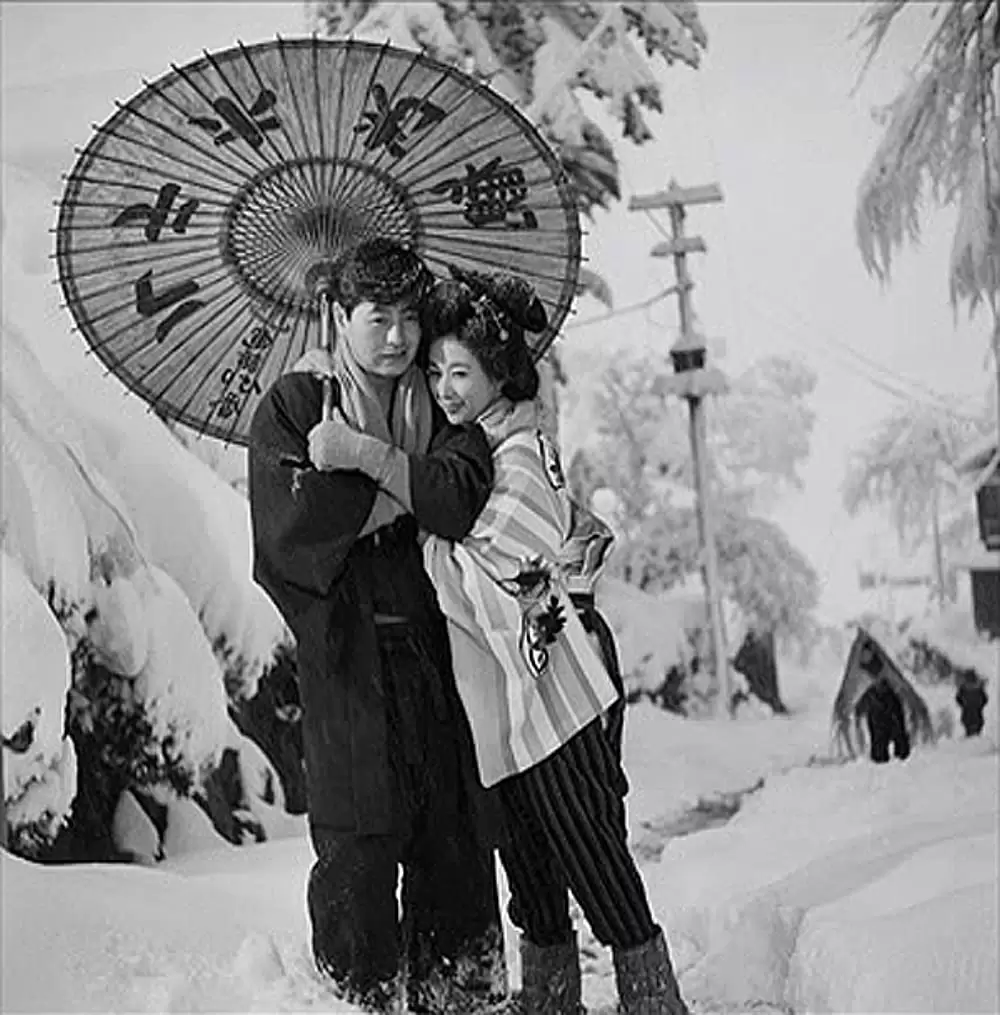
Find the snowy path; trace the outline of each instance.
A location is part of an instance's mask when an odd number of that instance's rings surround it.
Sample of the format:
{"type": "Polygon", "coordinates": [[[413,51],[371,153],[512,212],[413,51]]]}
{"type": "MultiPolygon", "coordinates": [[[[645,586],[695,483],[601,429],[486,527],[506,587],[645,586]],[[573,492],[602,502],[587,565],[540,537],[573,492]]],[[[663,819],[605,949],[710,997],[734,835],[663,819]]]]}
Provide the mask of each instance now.
{"type": "MultiPolygon", "coordinates": [[[[795,769],[773,777],[721,826],[725,806],[677,807],[678,796],[665,793],[658,800],[673,807],[674,820],[657,816],[651,772],[643,772],[646,805],[633,827],[643,847],[642,869],[657,916],[664,922],[684,991],[695,1015],[791,1015],[795,1012],[997,1012],[997,747],[993,739],[917,753],[907,765],[795,769]],[[670,839],[670,829],[688,831],[699,820],[708,830],[670,839]]],[[[311,973],[304,893],[312,852],[302,836],[246,847],[200,848],[152,868],[111,866],[41,867],[2,854],[0,865],[3,890],[2,983],[0,1010],[28,1012],[222,1012],[347,1011],[311,973]]],[[[584,921],[578,921],[585,965],[584,996],[592,1015],[613,1015],[615,996],[610,954],[591,939],[584,921]]],[[[519,982],[516,936],[507,928],[512,983],[519,982]]]]}

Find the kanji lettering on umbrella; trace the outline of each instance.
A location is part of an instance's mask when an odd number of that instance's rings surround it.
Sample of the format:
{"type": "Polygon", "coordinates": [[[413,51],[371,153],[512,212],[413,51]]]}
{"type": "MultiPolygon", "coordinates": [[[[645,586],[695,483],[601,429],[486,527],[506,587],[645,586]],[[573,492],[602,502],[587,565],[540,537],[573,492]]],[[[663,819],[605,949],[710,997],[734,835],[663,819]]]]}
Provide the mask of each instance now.
{"type": "Polygon", "coordinates": [[[222,398],[213,400],[209,403],[214,413],[223,418],[229,418],[239,413],[242,407],[242,401],[239,395],[234,391],[230,390],[225,393],[222,398]]]}
{"type": "Polygon", "coordinates": [[[190,279],[166,289],[158,295],[154,294],[152,283],[152,270],[144,273],[135,283],[136,309],[139,314],[145,317],[153,317],[169,307],[179,304],[169,315],[158,324],[155,333],[155,338],[158,343],[164,341],[169,333],[178,323],[205,306],[204,301],[190,298],[198,292],[200,287],[196,281],[190,279]]]}
{"type": "Polygon", "coordinates": [[[443,109],[428,100],[412,96],[405,96],[390,104],[385,87],[377,83],[370,91],[376,108],[362,112],[360,121],[354,128],[356,133],[368,135],[365,140],[365,147],[372,151],[384,146],[393,157],[400,158],[408,152],[402,143],[440,123],[447,115],[443,109]],[[413,124],[409,122],[419,113],[413,124]]]}
{"type": "Polygon", "coordinates": [[[262,394],[262,389],[253,374],[228,368],[222,372],[221,379],[223,385],[244,394],[252,390],[256,394],[262,394]]]}
{"type": "MultiPolygon", "coordinates": [[[[169,182],[160,188],[155,206],[148,203],[137,203],[130,205],[118,214],[112,223],[113,227],[125,226],[135,222],[145,221],[145,238],[151,242],[156,242],[168,220],[174,203],[181,191],[181,186],[169,182]]],[[[176,212],[171,225],[171,230],[179,235],[185,234],[189,223],[200,203],[198,199],[192,198],[183,202],[176,212]]]]}
{"type": "Polygon", "coordinates": [[[259,150],[265,138],[264,132],[280,128],[281,123],[278,117],[270,112],[277,103],[276,93],[269,89],[262,89],[250,109],[248,116],[239,105],[227,96],[218,97],[211,104],[222,120],[211,117],[191,117],[188,122],[214,135],[214,145],[225,145],[241,138],[254,148],[259,150]]]}
{"type": "Polygon", "coordinates": [[[464,218],[477,228],[493,225],[504,225],[509,229],[538,229],[537,217],[531,209],[523,207],[530,191],[521,168],[502,165],[501,157],[497,156],[481,167],[466,162],[466,177],[455,177],[440,182],[430,189],[433,194],[447,194],[452,204],[464,204],[464,218]],[[508,215],[519,210],[521,214],[521,221],[511,221],[508,215]]]}
{"type": "MultiPolygon", "coordinates": [[[[241,343],[244,349],[250,350],[269,349],[276,338],[271,330],[272,326],[266,325],[261,325],[253,329],[249,336],[241,343]]],[[[290,325],[286,323],[274,328],[275,332],[289,333],[291,329],[290,325]]]]}
{"type": "Polygon", "coordinates": [[[224,418],[234,415],[240,411],[248,394],[261,395],[263,390],[257,378],[269,348],[273,345],[274,338],[268,327],[263,325],[254,329],[249,336],[242,341],[233,366],[225,367],[220,376],[221,385],[224,390],[222,397],[211,402],[215,413],[224,418]]]}

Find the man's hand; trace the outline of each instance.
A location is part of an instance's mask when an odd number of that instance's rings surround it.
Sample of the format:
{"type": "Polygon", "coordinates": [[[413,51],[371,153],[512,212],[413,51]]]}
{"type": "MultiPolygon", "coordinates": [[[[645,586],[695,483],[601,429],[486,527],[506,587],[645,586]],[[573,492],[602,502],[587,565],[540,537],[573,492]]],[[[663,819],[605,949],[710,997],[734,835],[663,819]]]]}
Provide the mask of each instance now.
{"type": "Polygon", "coordinates": [[[313,428],[308,435],[310,459],[316,468],[325,471],[361,469],[365,458],[366,447],[373,439],[352,429],[346,422],[338,410],[334,418],[322,421],[313,428]]]}
{"type": "Polygon", "coordinates": [[[298,359],[288,372],[293,373],[310,373],[322,379],[334,376],[333,361],[332,353],[322,348],[313,348],[298,359]]]}

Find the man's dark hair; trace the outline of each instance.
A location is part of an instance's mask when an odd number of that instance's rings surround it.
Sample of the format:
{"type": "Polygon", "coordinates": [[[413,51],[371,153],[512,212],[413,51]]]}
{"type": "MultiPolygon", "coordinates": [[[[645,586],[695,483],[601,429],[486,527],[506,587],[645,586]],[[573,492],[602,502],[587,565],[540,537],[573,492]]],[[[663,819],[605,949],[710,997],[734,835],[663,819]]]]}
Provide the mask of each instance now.
{"type": "Polygon", "coordinates": [[[433,277],[421,258],[410,248],[393,239],[379,237],[362,243],[342,258],[336,266],[334,297],[350,315],[361,302],[384,304],[420,304],[433,282],[433,277]]]}

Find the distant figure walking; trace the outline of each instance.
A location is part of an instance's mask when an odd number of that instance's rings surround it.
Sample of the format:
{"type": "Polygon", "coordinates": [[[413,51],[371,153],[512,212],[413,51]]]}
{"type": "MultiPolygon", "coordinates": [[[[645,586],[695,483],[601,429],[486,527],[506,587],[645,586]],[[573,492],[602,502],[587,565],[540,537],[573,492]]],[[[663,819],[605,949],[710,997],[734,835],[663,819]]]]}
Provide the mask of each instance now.
{"type": "Polygon", "coordinates": [[[857,706],[858,714],[864,716],[868,727],[870,744],[870,757],[873,762],[884,763],[890,761],[890,746],[898,759],[902,760],[908,757],[911,749],[910,740],[906,727],[904,711],[900,699],[887,681],[881,679],[875,681],[862,697],[857,706]]]}
{"type": "Polygon", "coordinates": [[[890,745],[896,758],[903,760],[909,756],[911,748],[902,702],[884,674],[885,665],[879,655],[866,645],[862,651],[859,666],[874,678],[873,682],[858,702],[857,714],[865,717],[869,733],[870,755],[872,762],[883,763],[890,761],[890,745]]]}
{"type": "Polygon", "coordinates": [[[964,670],[957,677],[958,687],[955,700],[960,709],[961,721],[967,737],[980,735],[984,726],[984,709],[989,699],[985,687],[985,682],[972,670],[964,670]]]}

